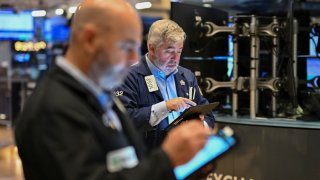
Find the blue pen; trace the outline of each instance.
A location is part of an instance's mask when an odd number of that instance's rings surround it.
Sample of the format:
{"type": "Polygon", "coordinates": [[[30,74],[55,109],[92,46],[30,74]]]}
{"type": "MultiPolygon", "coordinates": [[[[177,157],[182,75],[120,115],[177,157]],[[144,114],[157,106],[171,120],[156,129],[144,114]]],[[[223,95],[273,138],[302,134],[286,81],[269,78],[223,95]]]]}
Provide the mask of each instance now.
{"type": "Polygon", "coordinates": [[[191,106],[196,106],[194,105],[189,102],[187,102],[185,103],[191,106]]]}

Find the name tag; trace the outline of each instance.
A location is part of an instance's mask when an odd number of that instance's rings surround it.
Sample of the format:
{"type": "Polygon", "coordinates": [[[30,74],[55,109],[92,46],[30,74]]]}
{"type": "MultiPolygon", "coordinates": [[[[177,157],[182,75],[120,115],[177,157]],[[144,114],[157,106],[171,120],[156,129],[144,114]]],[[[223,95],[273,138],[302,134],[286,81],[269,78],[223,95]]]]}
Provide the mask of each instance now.
{"type": "Polygon", "coordinates": [[[107,166],[107,170],[112,173],[120,171],[125,168],[132,168],[136,166],[139,162],[134,149],[132,146],[127,146],[129,147],[126,147],[109,152],[106,156],[107,166]]]}
{"type": "Polygon", "coordinates": [[[152,75],[148,76],[146,76],[145,79],[145,81],[147,85],[149,92],[151,92],[158,91],[159,89],[156,82],[155,77],[152,75]]]}

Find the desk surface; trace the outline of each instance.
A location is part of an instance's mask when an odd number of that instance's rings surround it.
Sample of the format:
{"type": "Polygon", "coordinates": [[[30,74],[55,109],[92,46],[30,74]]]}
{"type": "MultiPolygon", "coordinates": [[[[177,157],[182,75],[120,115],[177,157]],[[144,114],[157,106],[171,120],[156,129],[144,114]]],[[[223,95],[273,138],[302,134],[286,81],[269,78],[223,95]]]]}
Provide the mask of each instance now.
{"type": "Polygon", "coordinates": [[[250,125],[264,126],[281,127],[295,128],[314,129],[320,129],[320,121],[309,121],[311,122],[305,121],[291,119],[279,118],[261,118],[257,117],[256,119],[251,119],[248,117],[244,117],[234,118],[231,116],[221,116],[217,115],[216,118],[216,122],[227,123],[239,124],[250,125]]]}

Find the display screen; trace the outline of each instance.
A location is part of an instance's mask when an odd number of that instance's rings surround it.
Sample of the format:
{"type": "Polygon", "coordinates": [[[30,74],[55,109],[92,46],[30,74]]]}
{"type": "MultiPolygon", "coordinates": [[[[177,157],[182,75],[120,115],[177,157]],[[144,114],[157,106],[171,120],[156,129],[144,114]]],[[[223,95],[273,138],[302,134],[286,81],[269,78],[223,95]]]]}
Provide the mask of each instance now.
{"type": "Polygon", "coordinates": [[[236,142],[234,138],[230,136],[231,137],[222,137],[218,135],[214,135],[209,138],[207,143],[202,150],[199,151],[193,159],[192,159],[187,163],[183,165],[176,167],[174,170],[175,175],[178,180],[184,179],[186,178],[199,169],[207,164],[212,161],[220,155],[227,151],[231,146],[235,145],[236,142]]]}
{"type": "Polygon", "coordinates": [[[310,58],[309,56],[306,60],[306,78],[308,82],[307,85],[307,87],[319,87],[318,80],[320,78],[314,78],[316,77],[320,77],[320,53],[317,52],[317,46],[319,50],[319,33],[314,26],[311,30],[310,35],[310,40],[309,44],[310,44],[309,48],[310,52],[309,51],[310,58]]]}
{"type": "Polygon", "coordinates": [[[307,80],[310,80],[317,76],[320,76],[320,59],[318,58],[307,58],[307,80]]]}
{"type": "Polygon", "coordinates": [[[16,62],[21,63],[25,63],[30,61],[31,55],[28,53],[17,53],[16,55],[15,53],[13,60],[16,62]]]}
{"type": "Polygon", "coordinates": [[[316,78],[314,77],[319,77],[320,77],[320,58],[307,58],[307,78],[308,84],[307,82],[307,87],[319,87],[319,78],[316,78]]]}
{"type": "Polygon", "coordinates": [[[0,40],[28,40],[33,38],[34,34],[34,20],[30,12],[12,13],[14,12],[6,11],[0,11],[0,40]]]}
{"type": "Polygon", "coordinates": [[[68,41],[70,32],[70,28],[68,24],[68,20],[65,17],[61,16],[53,16],[55,17],[48,18],[45,22],[44,32],[45,36],[45,40],[51,42],[63,42],[68,41]]]}
{"type": "MultiPolygon", "coordinates": [[[[310,38],[309,42],[310,46],[309,45],[310,56],[317,56],[316,47],[318,44],[318,40],[319,38],[314,28],[313,27],[310,34],[310,38]]],[[[320,53],[317,54],[320,55],[320,53]]]]}

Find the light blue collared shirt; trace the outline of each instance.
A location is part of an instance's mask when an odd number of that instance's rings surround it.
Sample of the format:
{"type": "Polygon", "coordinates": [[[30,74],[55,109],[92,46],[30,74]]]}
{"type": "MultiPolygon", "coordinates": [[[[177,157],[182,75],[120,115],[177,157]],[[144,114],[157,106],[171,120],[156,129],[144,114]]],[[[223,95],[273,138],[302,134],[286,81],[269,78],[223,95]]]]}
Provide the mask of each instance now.
{"type": "Polygon", "coordinates": [[[178,97],[177,94],[176,86],[174,76],[178,71],[177,69],[172,73],[168,76],[167,76],[157,67],[151,62],[147,55],[146,56],[146,61],[149,68],[152,73],[155,77],[158,87],[165,101],[155,104],[151,107],[151,113],[149,122],[151,126],[154,126],[158,124],[164,119],[168,116],[169,123],[168,121],[169,124],[180,115],[180,112],[174,112],[176,111],[169,112],[167,109],[165,100],[166,101],[178,97]]]}
{"type": "Polygon", "coordinates": [[[106,92],[105,94],[102,89],[95,83],[80,71],[73,65],[67,61],[64,57],[58,57],[56,62],[57,66],[58,66],[70,75],[86,88],[92,93],[94,94],[101,104],[101,105],[105,110],[106,113],[103,116],[103,122],[106,126],[110,126],[110,122],[112,122],[112,126],[113,124],[117,130],[121,131],[122,127],[117,115],[115,113],[112,109],[112,107],[113,103],[112,103],[110,95],[109,96],[106,92]]]}

